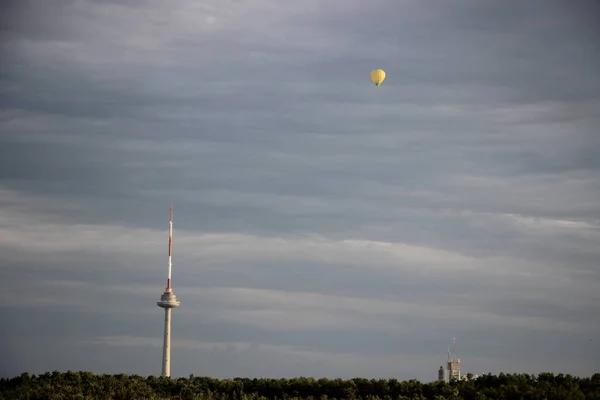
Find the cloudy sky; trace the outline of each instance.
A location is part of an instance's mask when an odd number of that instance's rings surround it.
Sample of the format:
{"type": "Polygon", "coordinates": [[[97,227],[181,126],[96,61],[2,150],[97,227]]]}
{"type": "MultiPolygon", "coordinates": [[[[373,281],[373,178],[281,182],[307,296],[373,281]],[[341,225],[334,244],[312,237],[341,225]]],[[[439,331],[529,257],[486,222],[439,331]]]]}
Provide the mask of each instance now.
{"type": "Polygon", "coordinates": [[[182,306],[173,313],[172,375],[380,377],[432,381],[454,336],[464,372],[567,372],[585,376],[600,370],[600,157],[599,7],[592,1],[362,0],[178,0],[11,0],[2,2],[0,84],[0,306],[1,376],[69,369],[108,373],[160,374],[163,311],[155,305],[166,283],[168,203],[174,201],[174,287],[182,306]],[[370,84],[369,71],[383,67],[388,77],[379,89],[370,84]]]}

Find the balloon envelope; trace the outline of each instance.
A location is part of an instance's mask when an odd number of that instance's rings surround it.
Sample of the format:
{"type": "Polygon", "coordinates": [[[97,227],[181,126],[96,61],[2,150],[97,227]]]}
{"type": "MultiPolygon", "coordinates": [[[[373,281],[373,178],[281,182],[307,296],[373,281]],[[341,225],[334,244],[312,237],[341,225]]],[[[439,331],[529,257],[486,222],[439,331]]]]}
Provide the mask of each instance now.
{"type": "Polygon", "coordinates": [[[384,80],[386,76],[385,72],[381,69],[376,69],[372,71],[371,72],[371,79],[374,84],[378,87],[384,80]]]}

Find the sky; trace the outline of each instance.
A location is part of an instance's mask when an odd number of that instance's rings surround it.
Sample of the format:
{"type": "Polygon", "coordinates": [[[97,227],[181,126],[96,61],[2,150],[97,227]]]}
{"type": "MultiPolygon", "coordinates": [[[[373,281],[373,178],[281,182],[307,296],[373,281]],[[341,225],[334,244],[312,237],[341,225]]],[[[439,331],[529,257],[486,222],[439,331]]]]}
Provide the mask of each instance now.
{"type": "Polygon", "coordinates": [[[464,374],[565,372],[586,377],[600,370],[600,133],[600,46],[598,42],[600,8],[595,1],[439,0],[301,0],[178,0],[7,0],[0,7],[0,315],[1,376],[71,370],[160,375],[164,311],[156,306],[166,282],[169,203],[174,207],[173,287],[181,303],[172,318],[172,376],[363,377],[434,380],[454,337],[464,374]],[[369,72],[379,67],[388,74],[379,89],[370,82],[369,72]]]}

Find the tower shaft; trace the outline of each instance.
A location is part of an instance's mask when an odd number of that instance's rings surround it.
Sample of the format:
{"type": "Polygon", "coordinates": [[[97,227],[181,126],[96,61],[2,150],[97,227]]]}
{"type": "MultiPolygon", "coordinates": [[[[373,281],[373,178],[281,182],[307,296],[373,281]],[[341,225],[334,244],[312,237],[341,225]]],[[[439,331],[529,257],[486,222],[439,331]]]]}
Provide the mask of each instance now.
{"type": "Polygon", "coordinates": [[[163,377],[170,377],[170,364],[171,342],[171,308],[165,308],[165,323],[164,330],[163,351],[162,374],[163,377]]]}

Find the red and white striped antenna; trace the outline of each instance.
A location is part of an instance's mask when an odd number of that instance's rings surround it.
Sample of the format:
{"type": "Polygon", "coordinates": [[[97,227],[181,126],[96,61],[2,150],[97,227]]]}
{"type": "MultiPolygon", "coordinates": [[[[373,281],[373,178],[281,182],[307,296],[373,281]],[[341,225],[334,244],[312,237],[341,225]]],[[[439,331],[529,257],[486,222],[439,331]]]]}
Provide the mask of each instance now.
{"type": "Polygon", "coordinates": [[[169,235],[168,258],[168,274],[166,290],[171,292],[171,281],[172,261],[172,257],[173,235],[173,208],[171,200],[170,208],[169,231],[169,235]]]}

